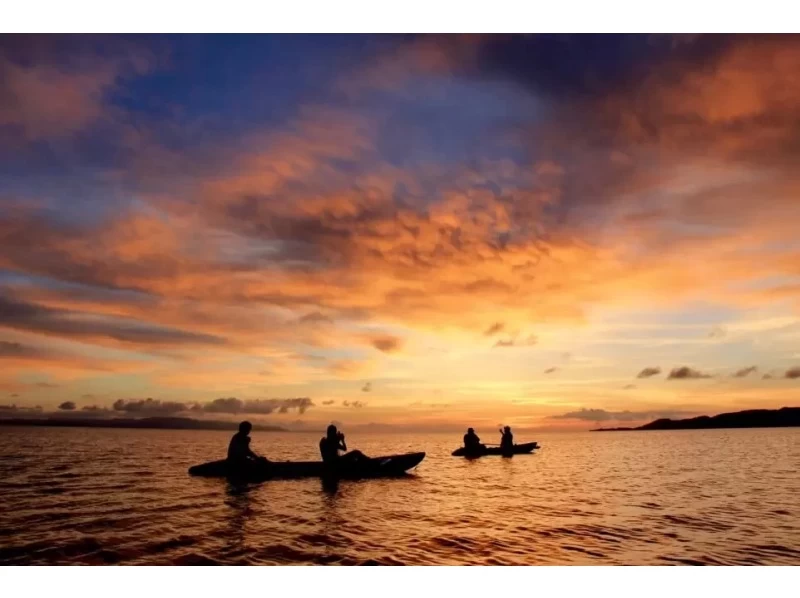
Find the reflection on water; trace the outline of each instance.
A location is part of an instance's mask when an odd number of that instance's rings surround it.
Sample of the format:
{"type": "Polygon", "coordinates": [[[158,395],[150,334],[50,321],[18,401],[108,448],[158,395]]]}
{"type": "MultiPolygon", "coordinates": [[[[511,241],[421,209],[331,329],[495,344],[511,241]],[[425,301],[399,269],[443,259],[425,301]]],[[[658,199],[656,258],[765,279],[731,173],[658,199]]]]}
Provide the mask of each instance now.
{"type": "MultiPolygon", "coordinates": [[[[7,564],[467,564],[795,564],[800,563],[800,478],[795,471],[800,459],[800,429],[541,435],[542,452],[506,459],[492,457],[471,461],[448,456],[460,439],[441,435],[402,436],[352,435],[352,445],[374,455],[426,450],[429,455],[410,478],[327,484],[318,479],[271,482],[237,486],[222,480],[189,477],[187,467],[223,455],[229,435],[222,432],[0,428],[0,563],[7,564]]],[[[255,433],[253,447],[275,459],[316,459],[317,435],[255,433]]]]}
{"type": "Polygon", "coordinates": [[[248,523],[253,515],[250,493],[252,487],[244,485],[227,484],[227,496],[224,502],[227,507],[227,516],[228,524],[227,531],[223,535],[224,541],[223,552],[227,558],[235,559],[246,553],[246,539],[248,532],[248,523]]]}

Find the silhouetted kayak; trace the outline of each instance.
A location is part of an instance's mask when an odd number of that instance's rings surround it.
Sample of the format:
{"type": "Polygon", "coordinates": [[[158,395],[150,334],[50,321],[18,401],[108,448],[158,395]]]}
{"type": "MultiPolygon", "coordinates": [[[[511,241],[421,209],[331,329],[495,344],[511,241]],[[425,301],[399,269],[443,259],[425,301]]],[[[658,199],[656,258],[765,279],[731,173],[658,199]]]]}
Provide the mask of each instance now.
{"type": "Polygon", "coordinates": [[[394,477],[403,475],[409,470],[417,466],[426,457],[424,452],[371,458],[362,462],[342,464],[334,469],[326,468],[322,461],[255,463],[244,471],[231,469],[226,460],[213,461],[189,468],[189,475],[204,477],[225,477],[255,481],[264,481],[272,479],[289,479],[319,477],[327,477],[343,479],[354,479],[394,477]]]}
{"type": "MultiPolygon", "coordinates": [[[[493,455],[500,456],[504,455],[503,450],[499,447],[486,447],[485,450],[477,452],[467,452],[465,448],[462,447],[452,452],[452,456],[463,456],[471,458],[475,458],[485,456],[489,456],[493,455]]],[[[534,449],[539,448],[538,442],[530,442],[532,443],[515,444],[513,448],[513,454],[527,454],[532,453],[534,449]]]]}

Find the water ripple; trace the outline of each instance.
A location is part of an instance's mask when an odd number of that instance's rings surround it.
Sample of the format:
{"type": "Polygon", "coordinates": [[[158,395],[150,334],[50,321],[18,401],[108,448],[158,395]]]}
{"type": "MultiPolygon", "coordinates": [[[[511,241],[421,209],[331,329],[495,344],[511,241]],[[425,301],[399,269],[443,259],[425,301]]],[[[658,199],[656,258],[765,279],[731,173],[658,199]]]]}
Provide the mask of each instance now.
{"type": "MultiPolygon", "coordinates": [[[[5,428],[0,435],[0,564],[354,565],[455,564],[504,565],[566,564],[795,565],[800,561],[800,526],[796,504],[800,483],[794,467],[800,460],[800,430],[750,430],[660,433],[540,435],[543,450],[532,456],[471,461],[449,457],[454,439],[443,436],[353,436],[351,443],[372,455],[424,449],[429,455],[414,474],[406,479],[343,482],[333,491],[317,480],[297,480],[232,488],[226,481],[190,478],[185,469],[224,452],[226,433],[189,431],[38,429],[5,428]]],[[[254,446],[277,459],[315,459],[316,436],[301,434],[254,434],[254,446]]]]}

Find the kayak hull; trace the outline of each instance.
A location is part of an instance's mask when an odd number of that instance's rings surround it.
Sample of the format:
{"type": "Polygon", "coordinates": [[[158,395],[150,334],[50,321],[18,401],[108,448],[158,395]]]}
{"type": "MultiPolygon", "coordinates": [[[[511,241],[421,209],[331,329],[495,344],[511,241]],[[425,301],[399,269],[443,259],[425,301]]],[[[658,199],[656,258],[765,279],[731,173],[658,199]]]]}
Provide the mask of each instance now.
{"type": "Polygon", "coordinates": [[[341,464],[333,468],[325,466],[322,461],[292,462],[261,462],[255,463],[244,471],[231,468],[226,460],[214,461],[191,467],[188,472],[192,476],[236,479],[255,482],[276,479],[325,478],[346,479],[362,479],[404,476],[409,470],[417,466],[425,457],[425,452],[371,458],[362,462],[341,464]]]}
{"type": "Polygon", "coordinates": [[[537,442],[532,442],[530,443],[516,444],[513,448],[513,452],[507,454],[499,447],[487,447],[483,450],[479,452],[470,452],[468,453],[464,447],[459,448],[452,452],[452,456],[462,456],[470,458],[476,458],[484,456],[510,456],[518,454],[531,454],[535,449],[540,448],[537,442]]]}

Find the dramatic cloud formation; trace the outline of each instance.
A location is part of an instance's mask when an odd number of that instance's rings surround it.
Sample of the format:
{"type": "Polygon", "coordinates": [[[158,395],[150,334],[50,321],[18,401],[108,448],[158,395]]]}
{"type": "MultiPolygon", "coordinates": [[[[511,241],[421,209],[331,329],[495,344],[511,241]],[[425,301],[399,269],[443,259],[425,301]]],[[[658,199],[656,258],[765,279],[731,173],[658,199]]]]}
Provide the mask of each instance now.
{"type": "Polygon", "coordinates": [[[743,378],[748,376],[752,373],[756,373],[758,369],[757,366],[752,366],[744,368],[737,371],[732,376],[738,378],[743,378]]]}
{"type": "Polygon", "coordinates": [[[76,403],[72,401],[66,401],[61,403],[58,407],[59,410],[68,411],[74,411],[76,408],[76,403]]]}
{"type": "Polygon", "coordinates": [[[637,378],[648,378],[661,374],[661,367],[646,367],[637,374],[637,378]]]}
{"type": "MultiPolygon", "coordinates": [[[[800,337],[800,255],[797,240],[800,145],[800,39],[795,36],[721,35],[640,35],[432,36],[424,35],[326,39],[256,36],[187,39],[140,36],[5,36],[0,45],[0,388],[53,410],[58,402],[44,384],[56,385],[118,414],[302,413],[313,405],[310,399],[245,400],[234,396],[343,397],[364,379],[376,380],[367,414],[349,412],[354,423],[369,416],[434,425],[435,414],[405,411],[409,398],[440,390],[451,420],[543,423],[552,411],[618,394],[634,363],[705,363],[732,373],[744,358],[783,370],[800,337]],[[161,399],[109,399],[131,392],[161,399]],[[570,361],[558,378],[548,375],[570,361]]],[[[614,405],[635,414],[674,395],[675,405],[716,407],[780,406],[794,399],[785,384],[762,382],[753,369],[732,394],[705,384],[674,385],[653,379],[614,405]]],[[[670,372],[669,380],[709,377],[688,366],[670,372]]],[[[636,378],[655,378],[662,369],[647,366],[636,378]]]]}
{"type": "Polygon", "coordinates": [[[710,378],[710,375],[686,366],[682,366],[671,370],[667,378],[671,380],[696,379],[710,378]]]}

